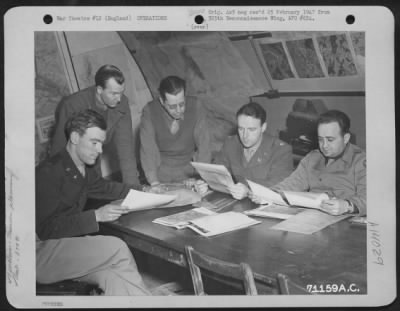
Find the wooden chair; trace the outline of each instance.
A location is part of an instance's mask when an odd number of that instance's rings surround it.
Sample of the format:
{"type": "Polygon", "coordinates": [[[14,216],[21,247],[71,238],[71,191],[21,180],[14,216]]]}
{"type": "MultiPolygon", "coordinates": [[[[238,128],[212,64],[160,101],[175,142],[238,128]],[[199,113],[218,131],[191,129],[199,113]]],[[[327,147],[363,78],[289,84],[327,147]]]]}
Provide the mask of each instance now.
{"type": "Polygon", "coordinates": [[[211,257],[194,250],[191,246],[186,246],[185,249],[187,260],[192,278],[195,295],[206,295],[204,288],[201,269],[200,268],[204,269],[226,279],[230,279],[241,280],[246,295],[257,295],[257,291],[252,271],[249,265],[245,263],[234,264],[211,257]]]}
{"type": "Polygon", "coordinates": [[[246,295],[258,295],[258,290],[256,284],[260,287],[265,287],[269,288],[269,292],[273,294],[280,294],[284,295],[295,294],[309,294],[304,288],[290,281],[286,275],[279,273],[273,278],[256,273],[253,272],[250,266],[246,263],[235,264],[220,260],[201,253],[195,250],[190,246],[186,246],[185,249],[187,260],[192,279],[195,295],[206,295],[203,282],[202,275],[207,272],[212,274],[217,280],[223,281],[229,283],[235,281],[240,283],[246,295]]]}

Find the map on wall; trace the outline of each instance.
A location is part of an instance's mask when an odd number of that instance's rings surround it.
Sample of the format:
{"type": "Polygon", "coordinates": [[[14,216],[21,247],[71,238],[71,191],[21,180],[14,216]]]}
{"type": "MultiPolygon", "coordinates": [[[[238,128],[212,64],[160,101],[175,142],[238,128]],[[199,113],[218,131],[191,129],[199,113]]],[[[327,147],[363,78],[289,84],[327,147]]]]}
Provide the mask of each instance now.
{"type": "Polygon", "coordinates": [[[281,80],[290,78],[294,78],[294,75],[290,67],[289,63],[288,58],[284,49],[282,42],[278,42],[274,43],[261,44],[259,45],[265,62],[271,75],[272,79],[277,80],[281,80]]]}
{"type": "Polygon", "coordinates": [[[324,76],[313,42],[312,38],[306,38],[308,39],[295,40],[286,42],[287,47],[291,57],[299,78],[319,78],[324,76]]]}
{"type": "Polygon", "coordinates": [[[350,35],[354,49],[356,55],[359,55],[365,57],[365,33],[363,32],[350,32],[350,35]]]}
{"type": "Polygon", "coordinates": [[[340,34],[338,35],[333,35],[327,36],[317,37],[318,46],[327,70],[329,76],[348,76],[357,75],[357,71],[355,63],[348,43],[345,34],[340,34]]]}

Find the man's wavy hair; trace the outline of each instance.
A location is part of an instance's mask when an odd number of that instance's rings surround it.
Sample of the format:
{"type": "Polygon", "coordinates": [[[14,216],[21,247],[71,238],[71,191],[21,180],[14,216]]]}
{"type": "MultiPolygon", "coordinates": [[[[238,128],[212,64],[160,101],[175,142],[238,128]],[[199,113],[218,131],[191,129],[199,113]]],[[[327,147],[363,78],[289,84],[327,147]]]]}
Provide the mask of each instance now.
{"type": "Polygon", "coordinates": [[[87,129],[93,127],[97,127],[105,131],[107,128],[107,123],[102,115],[95,111],[90,109],[87,109],[73,114],[67,121],[64,128],[64,132],[68,141],[72,132],[77,132],[80,136],[84,135],[87,129]]]}

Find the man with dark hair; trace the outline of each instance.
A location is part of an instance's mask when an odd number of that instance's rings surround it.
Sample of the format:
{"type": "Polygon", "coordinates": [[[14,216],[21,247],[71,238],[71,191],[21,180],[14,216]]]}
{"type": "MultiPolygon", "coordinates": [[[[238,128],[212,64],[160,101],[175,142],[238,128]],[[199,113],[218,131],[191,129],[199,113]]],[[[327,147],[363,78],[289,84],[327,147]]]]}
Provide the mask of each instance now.
{"type": "MultiPolygon", "coordinates": [[[[95,85],[80,91],[62,99],[56,110],[56,123],[51,145],[50,155],[52,156],[64,148],[68,138],[63,131],[66,121],[74,112],[78,112],[87,109],[91,109],[101,114],[107,122],[108,128],[105,144],[114,142],[119,160],[119,165],[124,182],[134,185],[139,185],[137,166],[132,128],[132,119],[127,97],[123,94],[125,89],[125,81],[123,73],[116,67],[112,65],[104,65],[98,69],[95,75],[95,85]]],[[[100,172],[100,161],[97,168],[100,172]]]]}
{"type": "Polygon", "coordinates": [[[143,112],[140,128],[140,159],[147,181],[151,186],[155,186],[161,183],[176,182],[180,182],[185,180],[194,176],[195,172],[189,162],[193,160],[201,162],[210,162],[211,158],[211,154],[209,146],[210,142],[210,138],[208,128],[206,122],[206,113],[200,102],[196,98],[186,95],[185,81],[177,76],[168,76],[161,81],[159,88],[159,97],[146,105],[143,112]]]}
{"type": "Polygon", "coordinates": [[[103,236],[86,236],[99,230],[99,222],[107,222],[115,220],[128,211],[123,207],[111,204],[107,204],[97,209],[84,210],[88,198],[114,200],[124,198],[130,189],[129,185],[103,179],[99,173],[94,167],[98,157],[102,152],[102,146],[106,138],[106,122],[100,114],[92,110],[85,110],[73,114],[65,125],[65,132],[68,136],[66,147],[58,153],[38,166],[36,170],[36,254],[37,282],[42,283],[51,283],[67,279],[75,279],[96,284],[104,291],[105,295],[145,295],[149,294],[137,269],[135,261],[127,245],[118,238],[103,236]]]}
{"type": "MultiPolygon", "coordinates": [[[[347,213],[353,214],[366,215],[366,157],[365,152],[358,147],[350,143],[350,120],[346,114],[340,111],[334,110],[330,110],[319,117],[318,124],[318,134],[319,150],[312,151],[301,160],[296,170],[287,178],[271,188],[276,190],[322,192],[327,193],[330,199],[325,201],[321,204],[321,208],[328,213],[335,215],[339,215],[347,213]]],[[[259,198],[253,198],[255,202],[259,202],[259,198]]]]}
{"type": "Polygon", "coordinates": [[[236,114],[238,129],[238,134],[227,138],[221,150],[217,155],[215,161],[216,163],[225,165],[231,173],[236,183],[229,190],[232,196],[236,199],[242,199],[248,195],[249,191],[247,184],[246,179],[268,186],[272,185],[282,180],[292,172],[293,168],[293,160],[291,147],[277,138],[267,134],[266,112],[262,106],[255,102],[250,102],[239,109],[236,114]]]}

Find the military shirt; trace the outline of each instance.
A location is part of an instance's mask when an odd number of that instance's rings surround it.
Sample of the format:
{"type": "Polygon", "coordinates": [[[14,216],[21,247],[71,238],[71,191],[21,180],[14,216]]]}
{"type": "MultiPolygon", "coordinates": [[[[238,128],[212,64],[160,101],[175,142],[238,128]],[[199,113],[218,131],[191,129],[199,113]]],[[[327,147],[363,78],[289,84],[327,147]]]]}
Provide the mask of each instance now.
{"type": "Polygon", "coordinates": [[[96,168],[92,166],[87,166],[85,176],[82,176],[73,161],[68,152],[64,149],[59,153],[39,165],[36,170],[36,233],[41,240],[71,237],[97,232],[99,229],[94,210],[83,210],[86,204],[87,198],[114,200],[124,198],[130,190],[129,185],[103,179],[96,168]]]}
{"type": "Polygon", "coordinates": [[[291,175],[281,182],[273,187],[275,190],[292,191],[307,191],[320,193],[325,192],[331,197],[348,200],[356,207],[360,215],[366,215],[366,155],[364,151],[358,147],[349,143],[341,156],[327,166],[326,159],[319,150],[312,151],[301,160],[297,168],[291,175]]]}
{"type": "Polygon", "coordinates": [[[260,145],[252,156],[248,163],[244,154],[244,149],[237,134],[227,138],[221,150],[216,156],[215,163],[225,165],[234,177],[235,181],[247,185],[246,179],[256,182],[265,186],[271,186],[281,181],[293,171],[293,159],[291,146],[271,135],[264,133],[260,145]]]}

